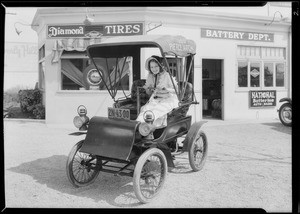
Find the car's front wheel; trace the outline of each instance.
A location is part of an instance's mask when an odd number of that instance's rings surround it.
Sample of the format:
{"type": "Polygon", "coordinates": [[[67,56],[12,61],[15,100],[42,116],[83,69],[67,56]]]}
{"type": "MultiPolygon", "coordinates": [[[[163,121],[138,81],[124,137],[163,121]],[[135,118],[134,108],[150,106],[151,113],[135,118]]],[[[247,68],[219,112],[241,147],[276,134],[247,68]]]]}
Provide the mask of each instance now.
{"type": "Polygon", "coordinates": [[[166,178],[167,170],[167,163],[166,158],[162,151],[156,148],[150,148],[143,153],[139,158],[135,166],[133,178],[133,186],[135,194],[139,201],[143,203],[147,203],[151,201],[154,197],[158,195],[162,188],[166,178]]]}
{"type": "Polygon", "coordinates": [[[79,187],[86,186],[94,182],[100,172],[101,162],[97,157],[86,153],[79,152],[79,151],[82,146],[85,140],[81,140],[83,141],[80,141],[74,146],[69,154],[66,166],[67,175],[69,180],[75,187],[79,187]]]}

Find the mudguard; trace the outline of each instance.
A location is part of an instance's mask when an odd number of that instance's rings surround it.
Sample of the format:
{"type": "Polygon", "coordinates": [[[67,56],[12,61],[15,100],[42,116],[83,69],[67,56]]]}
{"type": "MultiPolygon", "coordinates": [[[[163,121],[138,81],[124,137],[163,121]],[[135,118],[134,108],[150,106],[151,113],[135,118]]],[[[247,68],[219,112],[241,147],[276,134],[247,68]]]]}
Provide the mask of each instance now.
{"type": "Polygon", "coordinates": [[[78,136],[86,134],[86,132],[72,132],[74,133],[70,133],[69,135],[78,136]]]}
{"type": "Polygon", "coordinates": [[[86,138],[79,152],[83,152],[100,156],[105,157],[123,160],[127,161],[131,152],[135,139],[135,134],[139,121],[116,119],[111,119],[104,117],[95,116],[90,120],[89,124],[86,138]]]}
{"type": "Polygon", "coordinates": [[[283,98],[278,101],[280,102],[288,102],[292,104],[292,99],[290,98],[283,98]]]}
{"type": "Polygon", "coordinates": [[[171,151],[169,148],[166,143],[173,140],[177,139],[178,136],[181,136],[187,133],[190,128],[191,124],[191,116],[188,116],[181,119],[178,119],[175,123],[174,121],[168,124],[168,125],[161,136],[155,140],[152,141],[156,143],[155,147],[163,151],[164,154],[166,158],[168,167],[175,167],[171,153],[171,151]]]}
{"type": "Polygon", "coordinates": [[[188,147],[188,142],[193,140],[193,139],[196,135],[200,129],[203,124],[207,122],[208,121],[198,121],[200,122],[196,122],[193,124],[192,125],[188,132],[184,141],[183,142],[183,151],[187,151],[188,147]]]}

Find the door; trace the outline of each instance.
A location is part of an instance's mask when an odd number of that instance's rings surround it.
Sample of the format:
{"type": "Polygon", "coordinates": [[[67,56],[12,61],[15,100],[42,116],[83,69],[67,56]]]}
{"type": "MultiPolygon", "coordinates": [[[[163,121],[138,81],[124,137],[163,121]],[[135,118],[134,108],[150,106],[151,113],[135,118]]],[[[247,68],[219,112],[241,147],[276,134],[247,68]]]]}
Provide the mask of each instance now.
{"type": "Polygon", "coordinates": [[[202,59],[202,87],[203,107],[202,105],[203,113],[202,111],[203,118],[207,118],[222,119],[222,84],[222,70],[223,60],[217,59],[202,59]]]}

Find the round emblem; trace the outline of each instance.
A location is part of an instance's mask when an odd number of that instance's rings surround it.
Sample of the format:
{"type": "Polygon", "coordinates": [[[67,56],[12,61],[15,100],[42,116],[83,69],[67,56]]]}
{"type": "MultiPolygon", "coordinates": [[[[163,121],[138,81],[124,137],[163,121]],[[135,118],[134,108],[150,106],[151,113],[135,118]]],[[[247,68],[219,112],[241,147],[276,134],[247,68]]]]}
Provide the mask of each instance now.
{"type": "Polygon", "coordinates": [[[88,71],[87,76],[87,80],[90,85],[94,86],[99,85],[99,84],[101,81],[101,77],[99,71],[96,69],[92,69],[88,71]]]}
{"type": "Polygon", "coordinates": [[[77,109],[77,112],[80,116],[85,115],[87,114],[87,110],[85,106],[84,105],[80,105],[77,109]]]}

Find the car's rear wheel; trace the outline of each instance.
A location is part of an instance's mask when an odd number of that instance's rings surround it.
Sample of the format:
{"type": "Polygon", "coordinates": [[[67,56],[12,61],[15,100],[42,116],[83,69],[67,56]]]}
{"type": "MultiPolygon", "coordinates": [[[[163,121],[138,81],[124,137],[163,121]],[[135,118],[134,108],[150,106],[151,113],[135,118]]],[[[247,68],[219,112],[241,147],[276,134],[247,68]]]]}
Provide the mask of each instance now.
{"type": "Polygon", "coordinates": [[[162,151],[156,148],[150,148],[143,153],[139,158],[135,167],[133,178],[133,186],[135,194],[139,201],[143,203],[147,203],[151,201],[154,197],[158,195],[162,188],[166,178],[167,170],[167,163],[166,158],[162,151]]]}
{"type": "Polygon", "coordinates": [[[196,132],[195,131],[195,136],[189,139],[188,146],[188,148],[189,160],[191,168],[195,171],[200,171],[203,167],[205,163],[207,155],[207,150],[208,146],[207,142],[207,138],[204,132],[200,130],[196,132]]]}
{"type": "Polygon", "coordinates": [[[69,180],[75,187],[79,187],[86,186],[94,182],[98,175],[100,171],[101,161],[95,156],[85,153],[79,152],[80,148],[81,148],[83,143],[84,143],[84,140],[82,140],[77,143],[72,149],[69,154],[66,166],[67,175],[69,180]]]}

